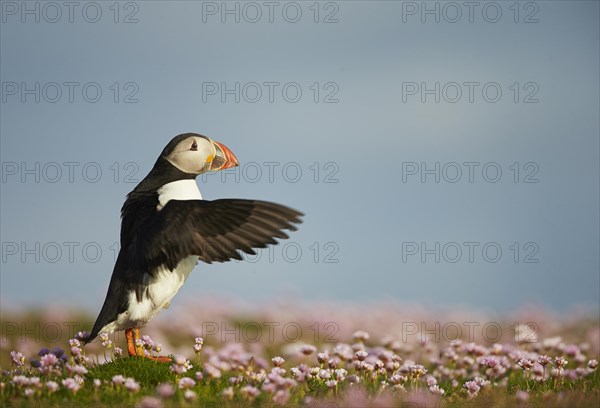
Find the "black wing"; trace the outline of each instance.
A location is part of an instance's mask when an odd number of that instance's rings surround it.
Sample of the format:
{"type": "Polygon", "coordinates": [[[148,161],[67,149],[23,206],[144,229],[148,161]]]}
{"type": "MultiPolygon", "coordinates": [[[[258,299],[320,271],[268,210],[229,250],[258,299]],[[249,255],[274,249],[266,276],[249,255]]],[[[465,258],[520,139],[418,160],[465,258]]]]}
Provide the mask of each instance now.
{"type": "Polygon", "coordinates": [[[243,259],[239,251],[255,255],[253,248],[263,248],[270,244],[277,244],[276,238],[284,239],[289,237],[282,230],[296,230],[294,224],[301,223],[302,213],[285,206],[265,201],[234,199],[221,199],[216,201],[200,200],[171,200],[144,225],[137,238],[135,246],[136,258],[142,262],[141,269],[152,273],[159,265],[165,265],[172,271],[181,259],[187,256],[196,255],[205,263],[224,262],[234,259],[243,259]]]}

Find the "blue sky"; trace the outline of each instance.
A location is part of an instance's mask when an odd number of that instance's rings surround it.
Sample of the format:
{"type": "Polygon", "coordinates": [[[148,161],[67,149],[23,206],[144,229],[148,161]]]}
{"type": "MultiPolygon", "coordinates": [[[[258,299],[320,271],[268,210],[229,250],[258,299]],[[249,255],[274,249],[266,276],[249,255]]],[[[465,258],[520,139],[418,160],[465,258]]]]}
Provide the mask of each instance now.
{"type": "Polygon", "coordinates": [[[261,2],[154,2],[78,2],[73,9],[45,7],[41,2],[1,2],[1,226],[2,256],[0,280],[3,308],[61,305],[95,311],[101,306],[112,270],[119,231],[119,211],[125,196],[150,169],[163,147],[175,135],[192,130],[226,144],[242,162],[237,172],[210,175],[198,180],[204,198],[242,197],[277,201],[306,212],[305,222],[289,241],[246,262],[198,266],[177,298],[191,299],[218,293],[252,301],[287,296],[299,299],[328,299],[355,302],[391,299],[428,306],[465,306],[489,310],[506,310],[537,303],[560,311],[579,304],[600,306],[599,221],[599,3],[591,1],[486,2],[477,2],[471,11],[461,3],[368,1],[308,2],[275,2],[271,10],[261,2]]]}

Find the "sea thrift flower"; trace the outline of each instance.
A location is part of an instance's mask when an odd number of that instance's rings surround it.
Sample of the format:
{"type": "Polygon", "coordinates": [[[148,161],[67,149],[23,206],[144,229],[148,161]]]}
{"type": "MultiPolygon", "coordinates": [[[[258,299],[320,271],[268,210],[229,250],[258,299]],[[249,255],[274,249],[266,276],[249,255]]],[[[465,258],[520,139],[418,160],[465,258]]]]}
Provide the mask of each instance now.
{"type": "Polygon", "coordinates": [[[89,333],[85,331],[78,331],[80,332],[76,333],[75,338],[81,341],[84,340],[85,340],[89,337],[89,333]]]}
{"type": "Polygon", "coordinates": [[[51,353],[46,353],[48,354],[43,355],[40,360],[40,371],[43,373],[47,374],[51,372],[52,372],[55,367],[59,362],[59,358],[55,355],[51,353]]]}
{"type": "Polygon", "coordinates": [[[163,408],[163,405],[161,400],[157,398],[146,396],[148,397],[143,397],[140,401],[139,405],[136,405],[140,408],[163,408]]]}
{"type": "Polygon", "coordinates": [[[177,375],[183,374],[193,367],[189,360],[182,356],[177,356],[174,361],[174,365],[173,363],[169,369],[177,375]]]}
{"type": "Polygon", "coordinates": [[[327,352],[322,352],[317,354],[317,358],[318,362],[322,364],[328,361],[329,360],[329,356],[327,352]]]}
{"type": "Polygon", "coordinates": [[[99,389],[102,383],[100,379],[94,379],[93,381],[93,385],[96,390],[99,389]]]}
{"type": "Polygon", "coordinates": [[[112,377],[112,382],[113,384],[118,386],[122,385],[125,381],[125,378],[121,375],[116,375],[112,377]]]}
{"type": "Polygon", "coordinates": [[[317,376],[321,379],[323,380],[327,380],[331,378],[331,373],[327,370],[320,370],[317,376]]]}
{"type": "Polygon", "coordinates": [[[554,362],[557,368],[561,369],[565,367],[568,363],[568,361],[563,357],[556,357],[554,362]]]}
{"type": "Polygon", "coordinates": [[[426,377],[426,382],[429,387],[433,386],[437,384],[437,380],[432,376],[430,375],[426,377]]]}
{"type": "Polygon", "coordinates": [[[480,360],[480,364],[481,364],[489,368],[493,368],[497,366],[498,365],[498,361],[496,358],[492,357],[484,357],[480,360]]]}
{"type": "Polygon", "coordinates": [[[186,401],[190,402],[196,399],[197,398],[197,394],[193,391],[188,389],[184,392],[184,397],[186,401]]]}
{"type": "Polygon", "coordinates": [[[334,371],[336,379],[340,381],[344,381],[348,373],[347,370],[343,369],[337,369],[334,371]]]}
{"type": "Polygon", "coordinates": [[[325,385],[329,388],[335,388],[337,386],[338,382],[335,380],[329,380],[325,382],[325,385]]]}
{"type": "Polygon", "coordinates": [[[25,358],[22,353],[14,351],[11,351],[10,356],[11,354],[12,364],[16,366],[16,367],[20,367],[24,365],[25,359],[25,358]]]}
{"type": "Polygon", "coordinates": [[[429,385],[429,389],[432,394],[441,396],[445,394],[445,390],[440,388],[437,384],[435,384],[430,386],[429,385]]]}
{"type": "Polygon", "coordinates": [[[396,385],[403,384],[406,382],[407,378],[406,376],[403,376],[399,374],[394,374],[389,379],[392,384],[396,385]]]}
{"type": "Polygon", "coordinates": [[[86,374],[88,371],[85,366],[79,365],[75,365],[73,368],[73,372],[78,375],[82,376],[86,374]]]}
{"type": "Polygon", "coordinates": [[[303,354],[308,356],[309,355],[313,354],[317,350],[315,346],[306,344],[308,345],[303,345],[300,350],[302,353],[303,354]]]}
{"type": "Polygon", "coordinates": [[[273,402],[274,402],[279,405],[286,405],[290,397],[290,394],[288,390],[284,389],[285,390],[280,390],[276,391],[273,397],[273,402]]]}
{"type": "Polygon", "coordinates": [[[250,400],[254,400],[260,393],[259,389],[255,387],[248,385],[243,387],[242,387],[240,391],[243,396],[250,400]]]}
{"type": "Polygon", "coordinates": [[[470,397],[474,397],[477,395],[481,388],[475,381],[468,381],[462,386],[467,390],[469,398],[470,397]]]}
{"type": "Polygon", "coordinates": [[[282,357],[278,356],[277,356],[273,358],[272,357],[272,361],[275,366],[276,367],[280,367],[285,361],[282,357]]]}
{"type": "Polygon", "coordinates": [[[353,340],[358,342],[362,342],[363,343],[370,338],[370,336],[368,332],[360,330],[357,330],[353,335],[353,340]]]}
{"type": "Polygon", "coordinates": [[[368,355],[368,354],[366,351],[362,350],[355,352],[355,355],[359,361],[364,361],[368,355]]]}
{"type": "Polygon", "coordinates": [[[598,361],[595,359],[593,359],[588,362],[588,367],[593,370],[595,370],[598,366],[598,361]]]}
{"type": "Polygon", "coordinates": [[[140,385],[132,378],[127,378],[125,381],[124,385],[127,390],[132,393],[135,393],[139,391],[140,387],[140,385]]]}
{"type": "Polygon", "coordinates": [[[234,391],[232,386],[229,387],[225,389],[221,392],[221,396],[227,400],[232,400],[234,396],[234,391]]]}
{"type": "Polygon", "coordinates": [[[563,351],[567,356],[574,357],[580,353],[580,349],[575,345],[574,344],[570,344],[565,347],[563,351]]]}
{"type": "Polygon", "coordinates": [[[80,389],[80,385],[75,379],[71,378],[68,378],[61,381],[64,387],[73,393],[75,393],[80,389]]]}
{"type": "Polygon", "coordinates": [[[170,398],[175,394],[175,390],[172,384],[167,383],[163,383],[157,386],[157,392],[160,397],[165,399],[170,398]]]}
{"type": "Polygon", "coordinates": [[[518,390],[515,395],[518,402],[524,402],[528,401],[529,397],[529,395],[526,391],[520,390],[518,390]]]}
{"type": "Polygon", "coordinates": [[[548,356],[546,355],[542,355],[538,357],[537,362],[544,367],[548,364],[551,363],[552,359],[548,356]]]}
{"type": "Polygon", "coordinates": [[[178,385],[180,389],[184,389],[193,388],[196,384],[196,383],[192,378],[186,377],[184,377],[180,379],[178,385]]]}
{"type": "Polygon", "coordinates": [[[340,362],[339,358],[335,357],[333,358],[331,358],[327,361],[329,368],[333,369],[337,368],[337,367],[340,362]]]}
{"type": "Polygon", "coordinates": [[[526,371],[529,371],[534,365],[534,361],[529,359],[519,359],[517,362],[518,365],[526,371]]]}
{"type": "Polygon", "coordinates": [[[221,371],[218,369],[209,364],[205,364],[204,367],[205,370],[208,375],[212,378],[220,378],[221,376],[221,371]]]}
{"type": "Polygon", "coordinates": [[[418,378],[423,375],[427,374],[427,370],[422,365],[418,364],[414,365],[409,366],[409,372],[410,376],[414,378],[418,378]]]}
{"type": "Polygon", "coordinates": [[[49,381],[45,384],[49,392],[49,393],[53,393],[57,391],[59,387],[59,384],[53,381],[49,381]]]}
{"type": "Polygon", "coordinates": [[[201,352],[204,343],[204,339],[201,337],[196,337],[195,340],[194,348],[194,352],[197,354],[201,352]]]}
{"type": "Polygon", "coordinates": [[[113,346],[112,340],[108,339],[108,334],[104,333],[102,333],[99,335],[99,339],[101,340],[101,345],[106,349],[111,349],[113,346]]]}

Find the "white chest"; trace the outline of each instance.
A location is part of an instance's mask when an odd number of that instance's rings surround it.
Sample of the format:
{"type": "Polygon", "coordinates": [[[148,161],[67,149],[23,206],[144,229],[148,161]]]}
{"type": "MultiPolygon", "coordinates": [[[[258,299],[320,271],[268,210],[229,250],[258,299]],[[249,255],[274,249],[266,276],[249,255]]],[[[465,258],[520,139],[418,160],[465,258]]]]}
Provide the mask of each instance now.
{"type": "Polygon", "coordinates": [[[183,180],[167,183],[157,190],[159,203],[156,208],[160,210],[171,200],[201,200],[202,198],[200,191],[194,179],[190,180],[183,180]]]}

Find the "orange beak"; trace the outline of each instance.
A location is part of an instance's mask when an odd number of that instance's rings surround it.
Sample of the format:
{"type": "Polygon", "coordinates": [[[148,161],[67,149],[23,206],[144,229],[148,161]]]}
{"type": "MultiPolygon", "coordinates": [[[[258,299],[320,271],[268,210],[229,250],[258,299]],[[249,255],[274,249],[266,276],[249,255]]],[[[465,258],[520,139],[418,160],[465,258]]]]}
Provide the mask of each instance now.
{"type": "Polygon", "coordinates": [[[213,145],[214,145],[216,150],[216,154],[211,164],[210,171],[222,170],[240,165],[235,155],[231,151],[231,150],[224,145],[218,142],[212,141],[213,145]]]}

